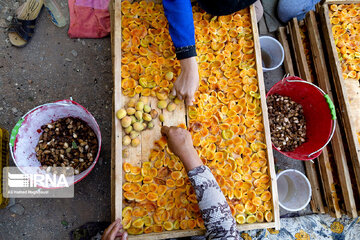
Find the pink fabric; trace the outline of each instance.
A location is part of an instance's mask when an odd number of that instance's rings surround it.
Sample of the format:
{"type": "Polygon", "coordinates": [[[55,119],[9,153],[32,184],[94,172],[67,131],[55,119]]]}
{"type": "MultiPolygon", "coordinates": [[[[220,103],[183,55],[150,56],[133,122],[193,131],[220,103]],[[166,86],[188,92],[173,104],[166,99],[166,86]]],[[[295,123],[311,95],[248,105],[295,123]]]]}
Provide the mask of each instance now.
{"type": "Polygon", "coordinates": [[[68,34],[70,38],[101,38],[106,36],[110,34],[111,29],[110,20],[110,15],[108,9],[109,0],[68,0],[69,9],[70,15],[70,25],[69,29],[68,34]]]}
{"type": "Polygon", "coordinates": [[[88,7],[96,9],[108,9],[109,3],[110,0],[92,0],[94,1],[88,0],[76,0],[75,5],[80,6],[88,7]]]}

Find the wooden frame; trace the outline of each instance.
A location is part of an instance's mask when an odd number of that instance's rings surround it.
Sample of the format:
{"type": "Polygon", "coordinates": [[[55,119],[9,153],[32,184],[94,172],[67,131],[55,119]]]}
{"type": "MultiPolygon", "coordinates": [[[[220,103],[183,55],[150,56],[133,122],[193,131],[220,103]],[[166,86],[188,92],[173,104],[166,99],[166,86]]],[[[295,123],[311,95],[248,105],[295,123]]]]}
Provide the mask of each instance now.
{"type": "MultiPolygon", "coordinates": [[[[118,109],[122,108],[128,99],[122,95],[121,82],[121,4],[121,0],[113,0],[110,5],[110,10],[112,22],[112,48],[114,83],[113,108],[112,156],[111,175],[112,219],[121,218],[122,210],[122,186],[123,182],[122,157],[122,128],[119,121],[116,118],[115,114],[118,109]]],[[[257,75],[259,83],[259,89],[261,97],[261,105],[263,112],[263,117],[264,131],[266,138],[268,166],[269,174],[271,178],[271,188],[273,208],[273,222],[265,223],[258,223],[239,225],[237,226],[240,231],[256,229],[273,228],[280,229],[280,221],[276,177],[270,135],[270,129],[268,120],[264,81],[263,78],[260,45],[255,10],[251,5],[250,11],[256,58],[257,71],[257,75]]],[[[131,164],[139,164],[147,159],[143,159],[153,146],[153,141],[160,139],[160,122],[154,124],[156,129],[151,131],[144,131],[141,136],[143,142],[138,147],[129,149],[130,159],[136,159],[131,164]]],[[[193,230],[179,230],[167,232],[138,235],[131,235],[128,239],[160,239],[182,237],[200,235],[204,235],[204,230],[195,229],[193,230]]],[[[177,110],[171,113],[164,110],[165,120],[164,125],[177,125],[181,123],[185,123],[186,110],[183,104],[177,110]]],[[[156,101],[149,100],[152,108],[156,108],[156,101]]],[[[160,112],[162,110],[156,109],[160,112]]]]}
{"type": "Polygon", "coordinates": [[[329,4],[341,4],[360,3],[360,1],[326,1],[324,5],[321,8],[320,16],[321,16],[323,32],[329,56],[329,59],[335,87],[338,98],[341,115],[342,122],[345,129],[346,137],[348,143],[351,160],[353,168],[355,175],[355,180],[358,192],[360,192],[360,146],[357,137],[355,123],[356,117],[355,119],[350,116],[352,116],[351,109],[348,96],[348,90],[346,86],[342,75],[342,71],[336,48],[334,40],[332,33],[332,29],[329,17],[329,4]]]}
{"type": "MultiPolygon", "coordinates": [[[[333,151],[334,159],[336,163],[339,180],[345,205],[346,212],[349,217],[355,218],[358,216],[357,214],[355,201],[348,167],[347,162],[345,151],[341,133],[342,129],[341,130],[338,121],[337,123],[336,130],[331,142],[331,146],[333,151]]],[[[315,14],[312,10],[306,16],[305,21],[307,26],[308,32],[308,36],[310,41],[311,49],[315,70],[317,81],[320,88],[327,92],[331,99],[333,99],[332,91],[324,54],[321,40],[315,14]]]]}
{"type": "Polygon", "coordinates": [[[355,3],[359,3],[359,0],[325,0],[324,3],[327,4],[348,4],[355,3]]]}

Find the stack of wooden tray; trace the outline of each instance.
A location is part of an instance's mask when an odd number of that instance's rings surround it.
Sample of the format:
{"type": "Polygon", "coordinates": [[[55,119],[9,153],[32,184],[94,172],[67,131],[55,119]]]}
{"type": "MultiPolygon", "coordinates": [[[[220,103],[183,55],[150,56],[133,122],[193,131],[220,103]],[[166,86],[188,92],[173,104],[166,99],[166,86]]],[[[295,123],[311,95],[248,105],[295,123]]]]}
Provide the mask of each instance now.
{"type": "MultiPolygon", "coordinates": [[[[348,100],[336,49],[334,45],[328,11],[330,2],[326,2],[321,8],[321,13],[323,32],[319,31],[318,27],[320,22],[319,17],[316,13],[312,11],[307,14],[305,20],[299,23],[296,19],[291,20],[287,27],[281,27],[278,31],[278,38],[284,47],[285,53],[285,58],[284,63],[286,72],[292,75],[298,75],[305,80],[313,82],[325,91],[331,97],[337,108],[337,112],[338,122],[334,136],[328,147],[324,149],[319,158],[311,162],[305,162],[305,167],[307,176],[311,182],[313,195],[311,201],[311,208],[314,213],[329,213],[334,217],[339,218],[344,214],[354,218],[358,216],[356,203],[359,198],[358,184],[359,174],[359,149],[359,144],[357,140],[355,126],[352,122],[352,116],[357,116],[351,114],[348,100]],[[330,74],[328,63],[326,57],[330,58],[330,67],[333,74],[330,74]],[[325,41],[328,48],[327,53],[323,48],[323,41],[325,41]],[[320,37],[324,35],[324,40],[320,37]],[[335,86],[336,94],[333,90],[335,86]]],[[[354,1],[331,1],[331,3],[343,4],[356,2],[354,1]]]]}

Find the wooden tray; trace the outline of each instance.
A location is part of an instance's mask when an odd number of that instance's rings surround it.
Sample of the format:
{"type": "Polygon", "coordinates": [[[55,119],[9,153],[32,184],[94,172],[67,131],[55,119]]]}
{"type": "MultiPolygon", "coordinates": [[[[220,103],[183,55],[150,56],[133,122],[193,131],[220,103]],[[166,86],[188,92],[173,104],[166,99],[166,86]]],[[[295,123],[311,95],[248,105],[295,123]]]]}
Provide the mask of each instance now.
{"type": "MultiPolygon", "coordinates": [[[[122,195],[123,175],[122,165],[123,161],[122,156],[122,128],[115,116],[116,111],[124,106],[129,99],[122,94],[121,83],[121,4],[121,0],[114,0],[111,5],[112,31],[112,43],[114,84],[113,107],[113,121],[112,144],[112,179],[111,183],[112,195],[112,219],[121,218],[123,197],[122,195]]],[[[263,112],[263,117],[264,131],[266,138],[268,166],[269,175],[271,178],[271,187],[273,210],[273,222],[265,223],[258,223],[238,225],[238,229],[242,231],[246,230],[272,228],[280,229],[280,224],[279,211],[276,178],[270,136],[270,130],[268,121],[265,91],[262,69],[261,59],[261,55],[255,10],[251,5],[250,10],[256,57],[257,77],[259,84],[259,89],[261,96],[261,105],[263,112]]],[[[160,138],[160,124],[157,119],[154,123],[154,130],[141,132],[141,144],[135,148],[129,148],[129,157],[126,161],[134,165],[139,165],[144,161],[148,161],[149,154],[154,145],[154,142],[160,138]]],[[[192,230],[179,230],[157,233],[153,233],[138,235],[131,235],[128,239],[162,239],[200,235],[204,235],[204,230],[198,229],[192,230]]],[[[186,123],[186,110],[183,104],[173,112],[162,111],[165,117],[164,125],[177,125],[181,123],[186,123]]],[[[151,106],[161,112],[156,106],[156,100],[149,97],[151,106]]]]}
{"type": "Polygon", "coordinates": [[[357,134],[360,130],[360,90],[359,83],[356,81],[343,79],[341,66],[336,48],[332,31],[332,27],[329,16],[329,4],[341,4],[360,3],[360,1],[342,1],[326,1],[320,10],[320,16],[321,16],[323,32],[326,45],[328,52],[330,65],[334,81],[336,92],[338,98],[341,115],[341,119],[345,130],[352,167],[354,174],[354,184],[357,188],[357,193],[360,193],[360,146],[358,141],[357,134]]]}

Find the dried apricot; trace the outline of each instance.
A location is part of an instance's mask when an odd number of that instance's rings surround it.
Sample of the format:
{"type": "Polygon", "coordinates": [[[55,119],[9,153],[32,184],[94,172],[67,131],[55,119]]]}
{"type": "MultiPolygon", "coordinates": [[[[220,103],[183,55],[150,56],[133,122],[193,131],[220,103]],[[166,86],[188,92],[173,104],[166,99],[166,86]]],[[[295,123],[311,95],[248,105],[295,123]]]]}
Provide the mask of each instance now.
{"type": "Polygon", "coordinates": [[[265,220],[268,222],[272,222],[273,218],[272,212],[270,211],[266,211],[264,215],[265,216],[265,220]]]}
{"type": "Polygon", "coordinates": [[[171,174],[171,176],[173,180],[177,180],[181,178],[182,176],[181,172],[179,171],[173,171],[171,174]]]}
{"type": "Polygon", "coordinates": [[[137,202],[141,202],[145,200],[146,198],[146,197],[145,193],[141,192],[140,192],[136,194],[135,197],[135,201],[137,202]]]}
{"type": "Polygon", "coordinates": [[[172,222],[167,221],[163,223],[163,228],[168,231],[174,230],[173,229],[174,227],[172,222]]]}
{"type": "Polygon", "coordinates": [[[135,194],[131,192],[124,192],[123,194],[126,199],[130,201],[134,200],[135,198],[135,194]]]}
{"type": "Polygon", "coordinates": [[[181,220],[180,224],[180,228],[183,230],[188,229],[188,220],[181,220]]]}
{"type": "Polygon", "coordinates": [[[261,200],[264,201],[269,201],[271,198],[271,193],[268,191],[266,191],[262,193],[261,196],[261,200]]]}
{"type": "Polygon", "coordinates": [[[122,223],[123,227],[125,230],[130,228],[132,222],[132,218],[130,217],[123,217],[122,223]]]}
{"type": "Polygon", "coordinates": [[[252,223],[255,223],[256,221],[256,217],[253,215],[249,215],[248,217],[247,215],[246,222],[250,224],[252,223]]]}
{"type": "Polygon", "coordinates": [[[150,201],[156,201],[158,198],[158,194],[153,192],[149,192],[148,194],[147,192],[146,199],[148,199],[150,201]]]}
{"type": "Polygon", "coordinates": [[[123,162],[123,170],[127,173],[129,173],[131,170],[132,165],[129,163],[125,162],[124,164],[123,162]]]}
{"type": "Polygon", "coordinates": [[[243,214],[238,214],[235,218],[237,223],[242,224],[244,224],[246,220],[245,215],[243,214]]]}
{"type": "Polygon", "coordinates": [[[170,187],[171,188],[175,187],[175,181],[171,179],[167,179],[166,182],[166,186],[170,187]]]}

